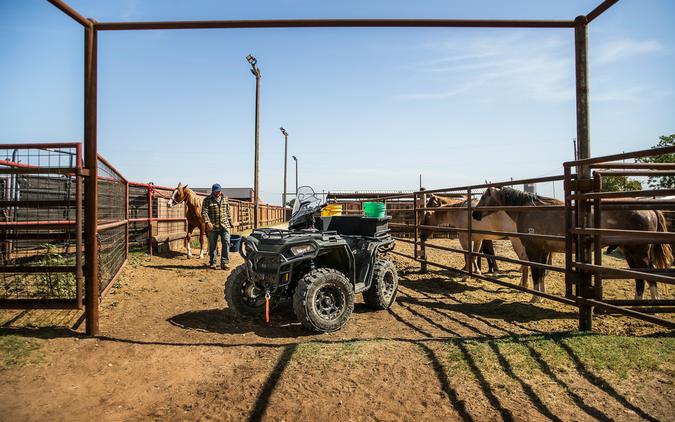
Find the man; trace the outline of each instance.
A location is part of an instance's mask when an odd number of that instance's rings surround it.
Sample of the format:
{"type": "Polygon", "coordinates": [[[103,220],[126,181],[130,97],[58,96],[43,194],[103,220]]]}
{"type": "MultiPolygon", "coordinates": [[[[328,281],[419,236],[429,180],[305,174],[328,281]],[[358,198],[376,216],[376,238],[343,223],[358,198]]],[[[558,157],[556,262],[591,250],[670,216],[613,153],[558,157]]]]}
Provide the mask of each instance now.
{"type": "Polygon", "coordinates": [[[222,245],[220,268],[225,270],[229,270],[229,244],[230,236],[229,229],[233,227],[231,220],[228,199],[222,195],[220,184],[213,184],[211,195],[203,200],[201,213],[206,225],[208,238],[209,268],[216,269],[216,260],[218,241],[220,237],[222,245]]]}

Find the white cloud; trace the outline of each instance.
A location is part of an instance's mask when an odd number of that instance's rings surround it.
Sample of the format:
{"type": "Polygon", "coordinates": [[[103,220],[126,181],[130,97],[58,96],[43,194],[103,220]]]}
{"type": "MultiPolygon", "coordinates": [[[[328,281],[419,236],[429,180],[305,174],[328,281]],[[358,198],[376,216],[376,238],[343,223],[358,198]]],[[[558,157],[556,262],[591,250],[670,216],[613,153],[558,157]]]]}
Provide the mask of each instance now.
{"type": "Polygon", "coordinates": [[[610,42],[598,48],[597,53],[590,52],[590,60],[597,64],[608,64],[638,55],[642,55],[659,52],[664,50],[664,46],[656,40],[647,40],[643,41],[627,39],[610,42]]]}
{"type": "Polygon", "coordinates": [[[435,46],[427,46],[438,58],[420,63],[413,68],[416,72],[429,73],[428,85],[445,85],[444,79],[452,81],[452,87],[442,87],[438,89],[398,96],[407,99],[443,99],[460,95],[469,91],[484,89],[494,92],[499,90],[510,95],[526,96],[531,99],[542,101],[566,101],[573,98],[573,57],[572,40],[551,36],[543,38],[532,36],[538,32],[520,32],[504,36],[481,37],[473,39],[461,38],[443,42],[435,46]]]}

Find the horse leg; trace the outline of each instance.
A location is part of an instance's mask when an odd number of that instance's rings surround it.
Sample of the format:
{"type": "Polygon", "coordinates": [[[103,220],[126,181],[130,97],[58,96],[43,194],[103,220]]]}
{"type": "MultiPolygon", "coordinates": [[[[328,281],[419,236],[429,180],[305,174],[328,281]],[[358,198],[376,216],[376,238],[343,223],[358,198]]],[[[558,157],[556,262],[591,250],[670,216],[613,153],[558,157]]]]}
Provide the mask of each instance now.
{"type": "MultiPolygon", "coordinates": [[[[532,266],[531,269],[534,287],[533,286],[534,290],[538,291],[543,293],[545,289],[544,286],[544,281],[546,270],[542,268],[532,266]]],[[[533,262],[543,263],[547,263],[549,259],[550,255],[548,252],[540,250],[528,250],[527,253],[528,257],[533,257],[533,262]]],[[[533,295],[529,303],[541,303],[543,300],[542,296],[533,295]]]]}
{"type": "MultiPolygon", "coordinates": [[[[458,236],[462,251],[463,250],[468,251],[470,246],[470,243],[467,236],[461,234],[458,236]]],[[[472,264],[469,259],[469,257],[466,253],[464,256],[465,260],[465,265],[462,270],[469,272],[472,264]]],[[[468,280],[469,276],[465,274],[460,281],[465,282],[468,280]]]]}
{"type": "Polygon", "coordinates": [[[495,254],[494,245],[492,240],[484,240],[481,249],[485,254],[490,256],[486,258],[488,265],[488,273],[497,273],[499,270],[497,262],[498,261],[494,258],[495,254]]]}
{"type": "Polygon", "coordinates": [[[660,298],[658,294],[657,287],[657,283],[652,281],[648,281],[651,298],[654,300],[658,300],[660,298]]]}
{"type": "MultiPolygon", "coordinates": [[[[482,245],[482,240],[476,240],[472,242],[471,241],[472,247],[472,252],[476,253],[480,253],[480,252],[482,245]]],[[[482,274],[481,271],[480,267],[478,265],[477,260],[478,256],[474,254],[473,256],[472,254],[472,263],[474,267],[476,275],[477,274],[482,274]]]]}
{"type": "Polygon", "coordinates": [[[185,241],[187,252],[187,257],[189,260],[192,256],[191,247],[191,234],[194,228],[194,227],[188,225],[188,229],[186,235],[185,241]]]}
{"type": "MultiPolygon", "coordinates": [[[[525,248],[520,239],[516,238],[511,238],[511,243],[514,250],[518,258],[518,259],[526,261],[528,260],[528,257],[525,248]]],[[[520,287],[528,287],[528,280],[529,266],[525,265],[521,265],[521,280],[520,287]]]]}
{"type": "MultiPolygon", "coordinates": [[[[621,246],[626,260],[630,268],[647,268],[651,267],[649,259],[649,250],[643,245],[633,245],[629,246],[621,246]]],[[[645,280],[641,279],[635,279],[635,300],[643,300],[645,284],[645,280]]],[[[656,294],[656,285],[652,290],[652,283],[650,283],[650,293],[656,294]]]]}
{"type": "Polygon", "coordinates": [[[200,251],[199,258],[203,260],[204,254],[204,248],[206,241],[206,234],[205,225],[203,224],[201,225],[200,226],[200,251]]]}

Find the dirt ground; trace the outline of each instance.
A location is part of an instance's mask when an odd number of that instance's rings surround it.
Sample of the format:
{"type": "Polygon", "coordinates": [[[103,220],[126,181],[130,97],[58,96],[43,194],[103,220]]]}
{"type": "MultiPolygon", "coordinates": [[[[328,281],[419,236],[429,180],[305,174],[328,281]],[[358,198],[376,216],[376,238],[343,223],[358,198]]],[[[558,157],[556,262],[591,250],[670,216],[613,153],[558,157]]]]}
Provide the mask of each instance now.
{"type": "MultiPolygon", "coordinates": [[[[474,279],[464,283],[445,270],[419,274],[416,262],[392,255],[400,273],[400,294],[391,311],[370,312],[359,299],[354,314],[345,329],[328,335],[310,335],[296,323],[289,309],[276,312],[270,325],[259,319],[238,318],[227,309],[222,294],[227,271],[205,269],[206,260],[187,260],[182,253],[171,257],[133,255],[118,284],[101,304],[101,334],[93,338],[84,335],[79,312],[63,311],[0,312],[0,420],[243,420],[477,420],[675,420],[675,341],[672,334],[651,324],[613,315],[598,315],[594,320],[596,335],[576,333],[576,309],[548,301],[531,306],[529,295],[474,279]]],[[[633,297],[632,282],[607,282],[608,297],[633,297]]],[[[562,293],[561,276],[549,275],[547,290],[562,293]]],[[[458,267],[462,258],[431,252],[432,257],[458,267]]],[[[519,281],[515,266],[502,265],[504,280],[519,281]]],[[[241,258],[233,255],[233,265],[241,264],[241,258]]]]}

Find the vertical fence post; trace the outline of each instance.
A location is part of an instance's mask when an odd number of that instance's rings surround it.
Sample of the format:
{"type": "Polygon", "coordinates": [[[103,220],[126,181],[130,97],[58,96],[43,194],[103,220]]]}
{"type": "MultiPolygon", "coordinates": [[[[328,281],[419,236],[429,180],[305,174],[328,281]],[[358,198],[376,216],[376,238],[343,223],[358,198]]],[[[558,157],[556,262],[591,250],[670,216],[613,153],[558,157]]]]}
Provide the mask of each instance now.
{"type": "MultiPolygon", "coordinates": [[[[601,266],[602,264],[602,251],[601,234],[595,234],[593,238],[594,244],[594,264],[601,266]]],[[[594,203],[593,228],[601,228],[601,198],[594,198],[594,203]]],[[[594,298],[597,300],[602,300],[603,293],[602,276],[600,273],[595,273],[594,278],[594,298]]],[[[593,192],[602,192],[602,181],[599,173],[595,172],[593,175],[593,192]]]]}
{"type": "Polygon", "coordinates": [[[574,274],[573,265],[574,234],[571,231],[574,220],[573,217],[571,193],[572,195],[572,181],[571,168],[568,166],[564,166],[564,192],[565,214],[565,297],[569,298],[573,297],[574,274]]]}
{"type": "MultiPolygon", "coordinates": [[[[426,211],[424,209],[427,203],[426,196],[424,193],[425,188],[420,188],[419,207],[417,201],[415,202],[416,210],[415,214],[416,218],[416,236],[420,236],[419,230],[419,226],[423,219],[418,218],[421,216],[423,217],[426,211]],[[420,207],[423,210],[419,210],[420,207]]],[[[419,253],[422,260],[420,270],[421,273],[428,273],[428,268],[426,252],[426,241],[420,241],[420,249],[419,253]]],[[[427,236],[427,241],[429,238],[427,236]]]]}
{"type": "Polygon", "coordinates": [[[152,186],[148,185],[147,187],[148,199],[148,241],[149,255],[153,257],[153,246],[152,242],[153,238],[152,222],[153,218],[153,203],[152,186]]]}
{"type": "Polygon", "coordinates": [[[419,255],[418,250],[419,229],[418,218],[417,193],[418,192],[413,192],[413,222],[414,228],[413,233],[414,243],[413,241],[414,248],[413,255],[416,259],[419,255]]]}
{"type": "Polygon", "coordinates": [[[99,316],[98,245],[97,221],[98,217],[97,136],[97,32],[94,25],[94,21],[90,19],[90,23],[84,30],[84,59],[85,65],[84,86],[84,145],[84,164],[88,172],[85,184],[85,265],[86,272],[85,281],[85,293],[86,307],[85,311],[86,323],[86,332],[90,335],[97,335],[99,331],[99,316]]]}
{"type": "Polygon", "coordinates": [[[81,171],[82,169],[82,149],[79,143],[76,149],[75,197],[76,247],[75,260],[76,258],[76,300],[78,308],[82,309],[83,303],[83,261],[82,257],[83,245],[83,221],[82,217],[83,205],[83,180],[81,171]]]}
{"type": "Polygon", "coordinates": [[[128,260],[129,248],[129,228],[130,224],[129,219],[129,182],[125,180],[125,215],[124,219],[126,220],[125,231],[125,260],[128,260]]]}
{"type": "MultiPolygon", "coordinates": [[[[575,20],[575,61],[576,95],[577,140],[578,158],[582,160],[590,157],[589,113],[588,94],[587,35],[587,18],[579,15],[575,20]]],[[[590,208],[586,199],[577,200],[577,227],[589,227],[591,220],[590,208]]],[[[580,304],[579,311],[579,331],[592,331],[592,306],[585,304],[580,304]]],[[[588,236],[580,236],[577,252],[577,261],[584,263],[591,263],[592,256],[588,241],[588,236]]],[[[586,271],[582,271],[579,275],[577,295],[586,298],[593,297],[589,294],[591,289],[591,275],[586,271]]],[[[588,190],[584,185],[590,182],[590,166],[582,165],[577,168],[577,192],[582,193],[588,190]]]]}
{"type": "Polygon", "coordinates": [[[472,192],[471,188],[467,188],[467,208],[468,218],[467,222],[468,236],[468,255],[464,255],[469,259],[464,261],[467,262],[469,275],[471,278],[473,275],[473,255],[472,251],[473,247],[472,232],[472,192]]]}

